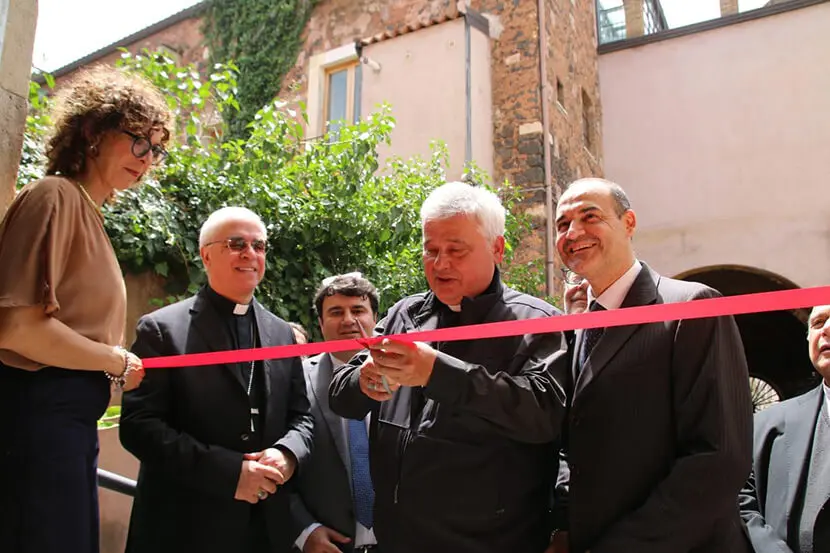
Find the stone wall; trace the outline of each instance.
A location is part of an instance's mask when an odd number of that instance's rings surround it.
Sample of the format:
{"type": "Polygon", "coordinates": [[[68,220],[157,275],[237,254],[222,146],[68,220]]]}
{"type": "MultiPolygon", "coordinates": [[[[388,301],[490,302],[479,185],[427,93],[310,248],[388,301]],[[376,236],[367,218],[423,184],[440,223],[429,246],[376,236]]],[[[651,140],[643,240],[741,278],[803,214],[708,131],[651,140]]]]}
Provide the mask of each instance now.
{"type": "MultiPolygon", "coordinates": [[[[543,129],[541,105],[537,3],[533,1],[471,0],[468,6],[490,20],[491,48],[492,110],[494,145],[494,183],[509,180],[525,189],[528,208],[532,211],[538,232],[521,245],[520,261],[544,255],[544,177],[543,136],[551,142],[551,171],[556,197],[561,187],[580,176],[602,175],[601,101],[599,97],[594,3],[565,0],[544,0],[548,48],[546,54],[550,121],[548,130],[543,129]],[[587,126],[583,125],[583,115],[590,117],[587,126]],[[584,142],[586,133],[590,138],[590,146],[584,142]]],[[[280,96],[292,102],[306,98],[308,82],[308,59],[312,56],[387,30],[437,17],[456,6],[452,1],[378,0],[329,0],[319,4],[303,36],[303,45],[295,67],[285,78],[280,96]]]]}
{"type": "Polygon", "coordinates": [[[526,205],[537,231],[520,245],[516,261],[522,263],[545,256],[545,208],[543,139],[549,140],[551,153],[551,178],[555,201],[564,186],[580,176],[602,176],[601,105],[599,94],[594,3],[565,0],[544,0],[544,12],[547,40],[546,63],[549,123],[547,130],[543,126],[540,76],[537,3],[532,1],[504,2],[497,0],[478,0],[471,5],[491,20],[491,32],[498,32],[492,47],[492,60],[495,175],[496,182],[507,179],[523,188],[526,195],[526,205]],[[586,144],[583,129],[585,114],[589,117],[587,125],[592,144],[586,144]],[[589,108],[583,108],[586,98],[589,108]]]}
{"type": "Polygon", "coordinates": [[[15,195],[15,185],[19,164],[28,105],[28,91],[37,14],[37,0],[0,0],[0,220],[5,212],[15,195]]]}
{"type": "MultiPolygon", "coordinates": [[[[190,17],[126,46],[127,50],[135,54],[145,48],[152,51],[162,47],[181,65],[193,63],[202,70],[206,70],[209,62],[208,50],[204,45],[201,30],[202,21],[200,17],[190,17]]],[[[105,64],[114,64],[121,56],[121,51],[115,51],[93,61],[90,65],[105,64]]],[[[76,73],[77,69],[63,73],[58,72],[56,76],[56,87],[70,79],[76,73]]]]}
{"type": "MultiPolygon", "coordinates": [[[[470,8],[484,14],[491,22],[494,146],[496,153],[494,180],[498,182],[506,178],[536,194],[543,183],[542,138],[538,46],[538,17],[535,0],[470,0],[470,8]]],[[[573,2],[569,0],[544,0],[548,43],[547,57],[551,127],[548,131],[552,148],[554,178],[559,184],[582,175],[601,173],[602,160],[600,123],[601,107],[598,90],[595,15],[594,2],[573,2]],[[590,101],[593,145],[590,150],[583,147],[583,90],[590,101]]],[[[382,32],[440,17],[457,9],[456,0],[322,0],[314,12],[301,38],[302,44],[295,67],[286,75],[279,96],[288,101],[304,100],[307,96],[310,57],[382,32]]],[[[209,54],[202,42],[201,19],[193,16],[128,46],[131,51],[162,46],[181,53],[180,62],[204,64],[209,54]]],[[[121,54],[115,52],[98,61],[111,63],[121,54]]],[[[534,202],[544,196],[533,194],[534,202]]]]}
{"type": "MultiPolygon", "coordinates": [[[[503,2],[496,0],[473,1],[473,7],[486,14],[500,31],[498,39],[493,41],[493,101],[497,180],[507,179],[526,188],[534,204],[544,201],[542,189],[544,182],[542,113],[539,68],[537,3],[531,1],[503,2]]],[[[545,0],[545,16],[548,45],[546,61],[549,97],[545,99],[549,106],[550,122],[547,139],[551,142],[553,181],[560,186],[580,176],[601,174],[600,103],[598,88],[595,18],[593,2],[574,3],[569,0],[545,0]],[[592,103],[592,134],[595,149],[593,154],[584,147],[582,128],[583,89],[592,103]]]]}
{"type": "Polygon", "coordinates": [[[295,67],[285,76],[280,96],[289,101],[303,100],[307,96],[308,78],[308,61],[310,57],[327,51],[385,31],[389,29],[428,20],[452,10],[456,4],[455,0],[322,0],[315,9],[302,37],[302,44],[295,67]]]}
{"type": "MultiPolygon", "coordinates": [[[[545,209],[543,140],[549,140],[551,152],[551,172],[555,198],[567,183],[582,176],[602,176],[602,108],[599,95],[594,1],[543,0],[547,42],[546,54],[549,126],[543,129],[539,53],[537,1],[529,0],[469,0],[469,8],[482,14],[490,21],[493,142],[493,181],[499,183],[506,179],[524,188],[527,208],[532,212],[538,233],[520,246],[520,261],[544,255],[545,209]]],[[[286,75],[279,96],[292,103],[308,99],[309,61],[311,57],[383,32],[440,18],[459,9],[456,0],[322,0],[316,8],[301,38],[302,43],[295,67],[286,75]]],[[[205,62],[208,51],[201,44],[200,19],[191,17],[132,45],[130,49],[163,45],[182,52],[182,62],[205,62]]],[[[103,60],[112,62],[118,54],[111,54],[103,60]]]]}
{"type": "MultiPolygon", "coordinates": [[[[529,0],[506,2],[499,0],[472,0],[469,7],[485,15],[491,21],[493,114],[496,157],[494,180],[498,182],[506,178],[533,191],[543,185],[542,138],[538,46],[538,21],[536,2],[529,0]]],[[[551,117],[551,133],[558,159],[553,166],[563,180],[578,174],[598,174],[601,170],[601,160],[599,124],[601,113],[598,91],[595,19],[593,3],[564,0],[545,0],[548,11],[548,72],[554,93],[549,100],[552,109],[555,105],[555,77],[559,77],[565,91],[565,107],[571,112],[563,117],[551,117]],[[596,152],[593,156],[582,149],[581,95],[584,88],[593,104],[596,152]]],[[[290,102],[306,98],[308,81],[308,59],[312,56],[394,28],[428,20],[452,10],[457,2],[445,0],[329,0],[321,3],[316,9],[303,35],[303,44],[295,68],[286,75],[280,95],[290,102]]]]}
{"type": "Polygon", "coordinates": [[[547,99],[550,104],[554,183],[558,186],[563,186],[574,179],[589,176],[601,176],[603,171],[601,117],[602,113],[600,97],[595,8],[594,2],[572,2],[568,0],[546,0],[549,12],[546,21],[548,29],[548,58],[547,69],[551,98],[547,99]],[[560,90],[564,102],[560,103],[556,96],[560,90]],[[585,137],[586,121],[589,137],[585,137]]]}

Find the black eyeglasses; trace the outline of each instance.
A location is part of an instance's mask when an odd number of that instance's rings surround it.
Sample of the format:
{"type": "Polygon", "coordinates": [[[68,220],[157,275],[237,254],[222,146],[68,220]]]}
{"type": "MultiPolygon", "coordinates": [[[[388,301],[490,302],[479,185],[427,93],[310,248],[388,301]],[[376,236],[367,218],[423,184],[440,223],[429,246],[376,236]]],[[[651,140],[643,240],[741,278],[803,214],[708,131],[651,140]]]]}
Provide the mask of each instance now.
{"type": "Polygon", "coordinates": [[[154,145],[147,137],[136,134],[126,130],[122,130],[123,133],[129,136],[133,139],[132,148],[133,155],[138,158],[142,158],[147,155],[148,152],[152,151],[152,161],[153,165],[159,165],[167,158],[168,152],[159,144],[154,145]]]}
{"type": "Polygon", "coordinates": [[[209,242],[204,246],[209,246],[214,244],[221,243],[225,245],[230,250],[238,253],[246,251],[249,246],[253,249],[255,253],[261,254],[266,252],[267,248],[267,242],[261,239],[257,239],[249,241],[241,237],[231,237],[231,238],[209,242]]]}
{"type": "Polygon", "coordinates": [[[563,266],[561,269],[563,279],[567,285],[576,286],[582,283],[584,279],[583,277],[563,266]]]}

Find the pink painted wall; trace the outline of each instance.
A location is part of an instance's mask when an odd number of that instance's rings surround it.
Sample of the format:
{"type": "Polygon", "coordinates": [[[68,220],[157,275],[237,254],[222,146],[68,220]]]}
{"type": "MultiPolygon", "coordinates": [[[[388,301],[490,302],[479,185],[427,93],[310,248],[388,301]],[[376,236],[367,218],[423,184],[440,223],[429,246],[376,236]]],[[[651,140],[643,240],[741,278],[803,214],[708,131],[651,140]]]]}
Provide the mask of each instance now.
{"type": "MultiPolygon", "coordinates": [[[[465,119],[465,52],[464,19],[459,18],[369,45],[363,51],[368,58],[380,64],[381,68],[378,72],[365,63],[362,69],[361,116],[372,112],[383,102],[389,103],[397,123],[392,136],[392,145],[381,149],[382,160],[392,155],[407,157],[418,154],[425,157],[429,155],[429,143],[436,139],[442,140],[448,145],[451,167],[447,177],[457,179],[461,176],[465,155],[466,124],[465,119]]],[[[473,160],[492,175],[493,166],[492,109],[489,37],[473,27],[471,33],[472,114],[473,160]]]]}
{"type": "Polygon", "coordinates": [[[603,137],[606,177],[620,183],[628,192],[640,221],[635,243],[639,255],[664,274],[675,274],[699,267],[721,264],[747,265],[776,273],[802,286],[830,284],[830,74],[830,2],[764,18],[602,55],[599,64],[603,117],[603,137]]]}

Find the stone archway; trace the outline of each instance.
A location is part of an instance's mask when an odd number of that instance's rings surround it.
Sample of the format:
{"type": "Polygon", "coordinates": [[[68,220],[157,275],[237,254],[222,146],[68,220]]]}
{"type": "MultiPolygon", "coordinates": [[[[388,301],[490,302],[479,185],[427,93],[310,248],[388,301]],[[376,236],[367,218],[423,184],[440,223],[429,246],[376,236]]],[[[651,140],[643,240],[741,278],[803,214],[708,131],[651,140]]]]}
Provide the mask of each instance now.
{"type": "MultiPolygon", "coordinates": [[[[806,322],[809,315],[809,309],[740,315],[736,319],[744,345],[751,376],[770,385],[783,400],[798,395],[817,385],[818,378],[809,359],[806,340],[806,322]]],[[[716,289],[726,296],[742,294],[766,292],[798,288],[796,284],[779,275],[751,267],[735,265],[719,265],[700,268],[682,273],[675,278],[703,283],[716,289]]],[[[753,390],[757,394],[762,394],[762,386],[753,390]]]]}
{"type": "Polygon", "coordinates": [[[14,197],[15,182],[19,164],[28,105],[28,94],[38,7],[37,0],[0,0],[0,219],[3,215],[14,197]]]}

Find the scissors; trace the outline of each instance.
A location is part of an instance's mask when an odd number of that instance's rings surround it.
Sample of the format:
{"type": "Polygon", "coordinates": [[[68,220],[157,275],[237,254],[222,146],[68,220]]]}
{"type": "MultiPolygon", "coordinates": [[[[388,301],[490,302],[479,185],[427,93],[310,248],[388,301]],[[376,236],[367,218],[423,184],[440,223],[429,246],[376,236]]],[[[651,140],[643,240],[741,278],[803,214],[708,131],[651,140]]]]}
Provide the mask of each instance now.
{"type": "MultiPolygon", "coordinates": [[[[370,337],[363,328],[361,323],[357,322],[362,338],[361,342],[368,348],[370,337]]],[[[381,383],[386,393],[391,395],[393,393],[391,389],[387,379],[385,375],[381,375],[381,383]]]]}

